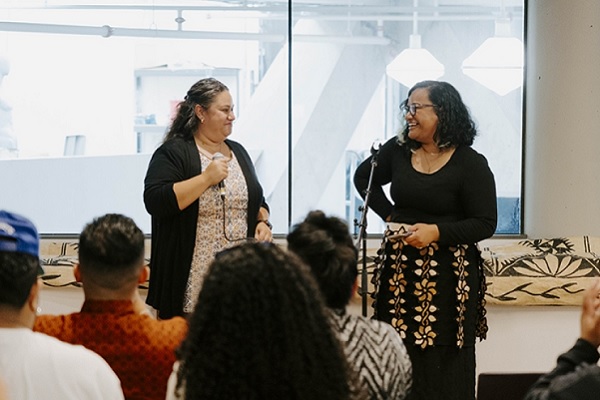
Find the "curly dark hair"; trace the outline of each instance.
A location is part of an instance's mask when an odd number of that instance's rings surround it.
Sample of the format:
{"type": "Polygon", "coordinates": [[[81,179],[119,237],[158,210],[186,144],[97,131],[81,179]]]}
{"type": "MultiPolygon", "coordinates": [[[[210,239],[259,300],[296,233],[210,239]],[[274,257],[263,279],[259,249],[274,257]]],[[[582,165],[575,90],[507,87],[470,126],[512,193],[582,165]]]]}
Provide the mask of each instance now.
{"type": "Polygon", "coordinates": [[[177,113],[164,139],[165,142],[176,137],[180,137],[187,140],[192,139],[194,134],[197,130],[200,122],[194,110],[195,104],[199,105],[205,109],[208,109],[218,94],[224,91],[229,91],[228,87],[221,82],[214,78],[206,78],[198,81],[189,89],[183,101],[177,105],[177,113]]]}
{"type": "Polygon", "coordinates": [[[320,209],[309,213],[302,223],[295,225],[287,237],[288,249],[294,252],[305,262],[309,265],[317,281],[329,307],[337,309],[344,309],[350,300],[358,272],[357,265],[357,259],[358,253],[350,235],[348,226],[346,222],[336,217],[327,217],[320,209]]]}
{"type": "Polygon", "coordinates": [[[32,286],[36,283],[38,275],[38,269],[41,261],[36,257],[29,254],[12,252],[4,252],[0,251],[0,306],[5,306],[17,310],[22,308],[25,304],[29,296],[32,286]]]}
{"type": "Polygon", "coordinates": [[[115,290],[137,281],[140,269],[143,265],[144,259],[144,243],[145,239],[143,233],[131,218],[118,214],[105,214],[86,225],[79,237],[78,250],[80,269],[98,285],[105,288],[115,290]]]}
{"type": "Polygon", "coordinates": [[[218,253],[211,266],[198,298],[198,306],[190,317],[188,334],[178,351],[179,367],[177,391],[184,387],[185,399],[228,400],[232,399],[257,400],[293,399],[298,400],[326,400],[349,399],[352,391],[351,374],[341,346],[329,323],[328,315],[317,286],[306,266],[294,255],[270,243],[248,242],[218,253]]]}
{"type": "MultiPolygon", "coordinates": [[[[434,140],[440,148],[463,145],[472,145],[477,134],[477,130],[475,124],[470,115],[468,108],[464,103],[459,92],[451,84],[441,81],[423,81],[414,85],[408,92],[408,97],[416,90],[419,89],[424,89],[428,90],[429,99],[435,107],[433,108],[438,118],[438,122],[436,131],[434,135],[434,140]]],[[[415,149],[421,146],[420,143],[408,137],[408,125],[406,125],[400,133],[399,138],[400,142],[405,143],[409,149],[415,149]]],[[[408,98],[400,104],[402,109],[407,106],[408,102],[408,98]]]]}

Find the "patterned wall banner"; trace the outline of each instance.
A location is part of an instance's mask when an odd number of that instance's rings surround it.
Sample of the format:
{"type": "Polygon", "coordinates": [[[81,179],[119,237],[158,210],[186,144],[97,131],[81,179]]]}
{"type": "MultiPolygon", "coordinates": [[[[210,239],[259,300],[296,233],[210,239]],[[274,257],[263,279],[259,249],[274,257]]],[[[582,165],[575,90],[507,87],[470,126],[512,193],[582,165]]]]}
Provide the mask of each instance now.
{"type": "MultiPolygon", "coordinates": [[[[581,305],[583,291],[591,284],[593,278],[600,277],[600,237],[577,236],[569,237],[512,241],[508,244],[497,244],[481,247],[485,273],[488,286],[486,294],[487,304],[504,305],[581,305]]],[[[46,274],[41,278],[47,287],[79,286],[73,275],[73,266],[77,261],[77,241],[42,240],[40,251],[46,274]]],[[[369,282],[373,273],[373,260],[379,248],[369,248],[367,252],[367,270],[369,274],[369,282]]],[[[150,260],[150,243],[147,239],[146,252],[146,262],[150,260]]],[[[373,286],[369,283],[368,291],[372,292],[373,286]]],[[[361,270],[363,263],[361,259],[358,264],[361,270]]],[[[147,288],[147,284],[140,287],[147,288]]]]}
{"type": "MultiPolygon", "coordinates": [[[[68,287],[72,286],[77,287],[82,286],[75,279],[73,272],[73,267],[78,261],[78,240],[52,240],[42,239],[40,243],[40,255],[45,273],[41,278],[45,287],[68,287]]],[[[149,263],[149,255],[150,243],[147,239],[145,251],[145,257],[146,263],[149,263]]],[[[147,287],[147,283],[139,286],[143,289],[147,287]]]]}
{"type": "Polygon", "coordinates": [[[577,236],[541,239],[530,239],[519,241],[509,245],[498,245],[481,248],[488,285],[487,294],[488,304],[523,305],[581,305],[583,292],[600,273],[600,237],[577,236]]]}

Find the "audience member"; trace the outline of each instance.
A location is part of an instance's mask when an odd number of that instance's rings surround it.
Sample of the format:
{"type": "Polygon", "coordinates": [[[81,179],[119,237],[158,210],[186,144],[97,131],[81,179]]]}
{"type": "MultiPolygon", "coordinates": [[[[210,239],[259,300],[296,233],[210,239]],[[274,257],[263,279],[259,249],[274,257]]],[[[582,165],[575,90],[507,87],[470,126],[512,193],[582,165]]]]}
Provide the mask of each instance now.
{"type": "Polygon", "coordinates": [[[349,362],[358,372],[372,399],[405,399],[412,382],[412,369],[407,351],[400,337],[392,327],[387,323],[348,313],[346,309],[357,288],[357,250],[352,241],[347,224],[341,219],[334,217],[327,217],[322,211],[312,211],[303,222],[295,226],[287,237],[288,247],[309,265],[325,299],[326,304],[332,310],[331,317],[344,345],[349,362]]]}
{"type": "Polygon", "coordinates": [[[8,399],[19,400],[59,399],[64,400],[106,399],[124,399],[119,380],[109,366],[101,357],[84,347],[71,345],[40,333],[31,332],[38,307],[40,285],[37,278],[43,271],[40,265],[39,254],[39,242],[37,230],[31,221],[17,214],[0,210],[0,372],[8,399]]]}
{"type": "Polygon", "coordinates": [[[50,316],[40,316],[36,322],[34,329],[46,333],[66,342],[80,344],[100,354],[110,365],[119,377],[127,399],[165,399],[167,381],[175,359],[175,349],[179,346],[187,331],[187,322],[181,317],[158,321],[148,314],[139,295],[138,284],[147,281],[149,268],[144,265],[144,235],[131,218],[116,214],[108,214],[96,219],[85,227],[79,238],[79,261],[74,270],[75,277],[83,286],[85,300],[80,312],[68,315],[50,316]]]}
{"type": "Polygon", "coordinates": [[[0,379],[0,400],[8,400],[7,393],[6,395],[6,390],[4,382],[0,379]]]}
{"type": "Polygon", "coordinates": [[[600,396],[600,368],[597,364],[600,357],[598,350],[600,343],[600,279],[596,279],[594,283],[586,292],[584,296],[580,321],[580,337],[569,351],[559,356],[555,369],[542,377],[534,384],[526,396],[524,400],[557,400],[562,399],[597,400],[600,396]]]}
{"type": "Polygon", "coordinates": [[[255,400],[329,400],[362,398],[356,391],[357,386],[340,344],[331,326],[319,290],[310,273],[297,257],[272,243],[246,243],[218,253],[210,267],[198,300],[199,305],[190,318],[190,327],[188,335],[179,351],[179,366],[175,366],[170,380],[167,399],[255,400]]]}

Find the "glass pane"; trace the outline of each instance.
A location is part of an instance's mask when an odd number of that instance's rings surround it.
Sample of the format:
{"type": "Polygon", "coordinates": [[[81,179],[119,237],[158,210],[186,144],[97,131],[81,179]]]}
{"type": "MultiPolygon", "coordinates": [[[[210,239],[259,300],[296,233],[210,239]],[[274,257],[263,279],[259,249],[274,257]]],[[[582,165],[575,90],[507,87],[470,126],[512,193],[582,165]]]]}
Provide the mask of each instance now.
{"type": "Polygon", "coordinates": [[[242,143],[250,153],[274,210],[273,222],[282,230],[287,228],[287,175],[283,173],[287,164],[288,122],[287,4],[275,4],[262,11],[230,1],[135,1],[113,2],[35,1],[11,2],[10,6],[0,6],[0,62],[7,71],[1,88],[5,109],[0,126],[0,169],[13,169],[21,177],[17,180],[5,174],[0,179],[2,187],[17,186],[14,191],[3,191],[0,200],[4,207],[20,210],[33,218],[43,233],[77,233],[86,221],[106,211],[117,211],[132,216],[145,232],[150,232],[150,220],[142,201],[143,180],[150,155],[161,142],[173,115],[174,108],[193,83],[204,77],[213,76],[226,84],[232,93],[237,118],[231,139],[242,143]],[[38,205],[38,195],[43,192],[47,204],[43,211],[38,205]],[[18,184],[24,178],[31,178],[32,189],[18,184]]]}
{"type": "MultiPolygon", "coordinates": [[[[508,74],[517,75],[516,85],[503,76],[495,76],[493,82],[503,81],[512,89],[501,95],[469,77],[462,70],[463,62],[487,39],[495,36],[497,21],[508,21],[508,28],[498,34],[523,39],[523,1],[515,1],[493,6],[455,0],[410,2],[406,1],[376,1],[370,2],[348,1],[338,5],[324,0],[309,8],[298,2],[293,7],[292,96],[293,146],[292,171],[292,221],[298,221],[311,209],[318,208],[347,219],[352,227],[360,215],[359,207],[362,202],[351,182],[355,167],[367,156],[374,143],[382,143],[396,134],[402,127],[403,119],[398,106],[407,96],[408,88],[418,80],[437,79],[450,82],[458,89],[477,123],[480,132],[473,147],[486,156],[495,175],[498,195],[499,215],[498,233],[520,233],[521,154],[522,136],[522,69],[511,69],[508,74]],[[443,67],[442,75],[422,75],[427,68],[420,64],[415,71],[386,72],[386,68],[404,49],[420,47],[432,54],[443,67]]],[[[382,220],[370,211],[368,219],[368,232],[379,233],[383,230],[382,220]]],[[[416,62],[417,56],[411,55],[410,59],[416,62]]]]}
{"type": "MultiPolygon", "coordinates": [[[[428,49],[445,68],[441,78],[457,86],[481,130],[474,147],[488,158],[497,180],[499,211],[499,233],[520,233],[522,88],[518,87],[501,96],[463,73],[462,64],[485,40],[495,35],[496,21],[509,19],[509,35],[523,39],[523,0],[507,0],[499,4],[452,0],[389,1],[324,0],[283,2],[193,1],[58,1],[24,0],[0,7],[0,70],[5,72],[0,89],[0,168],[15,174],[0,174],[0,185],[9,189],[0,194],[1,204],[30,215],[44,233],[75,233],[92,217],[111,210],[129,214],[149,233],[149,218],[140,199],[146,165],[170,121],[173,107],[193,82],[210,75],[224,81],[233,93],[237,118],[232,136],[250,151],[270,205],[276,233],[286,233],[290,223],[298,222],[310,209],[319,208],[347,219],[352,226],[361,202],[350,181],[357,164],[368,155],[372,144],[394,136],[403,123],[397,107],[406,96],[407,87],[386,74],[386,66],[419,35],[421,47],[428,49]],[[288,65],[288,6],[292,7],[292,66],[288,65]],[[39,193],[44,193],[45,209],[39,208],[39,193]]],[[[380,220],[374,215],[369,216],[369,232],[382,232],[380,220]]]]}

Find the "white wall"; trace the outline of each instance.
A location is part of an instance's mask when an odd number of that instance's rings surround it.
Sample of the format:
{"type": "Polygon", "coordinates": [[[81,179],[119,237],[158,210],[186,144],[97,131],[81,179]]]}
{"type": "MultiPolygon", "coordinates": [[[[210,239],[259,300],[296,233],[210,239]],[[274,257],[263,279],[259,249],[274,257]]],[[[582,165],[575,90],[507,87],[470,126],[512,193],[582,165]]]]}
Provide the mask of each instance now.
{"type": "Polygon", "coordinates": [[[131,217],[145,233],[150,233],[150,217],[145,210],[143,203],[143,185],[150,154],[135,154],[96,157],[82,156],[53,158],[0,160],[0,181],[0,188],[19,188],[19,193],[4,189],[0,189],[0,208],[17,212],[27,216],[39,227],[42,234],[79,234],[84,225],[95,217],[108,213],[120,213],[131,217]],[[47,204],[61,204],[60,209],[50,208],[47,204]],[[36,182],[35,186],[29,182],[36,182]]]}
{"type": "MultiPolygon", "coordinates": [[[[600,236],[600,208],[597,203],[600,196],[600,158],[597,153],[600,146],[600,76],[597,69],[600,64],[600,9],[596,0],[528,0],[526,55],[526,120],[524,202],[524,231],[530,238],[583,235],[600,236]]],[[[528,372],[547,371],[553,367],[557,356],[572,346],[579,334],[579,307],[516,307],[494,306],[488,308],[489,338],[477,346],[478,371],[501,372],[511,371],[528,372]]]]}
{"type": "Polygon", "coordinates": [[[529,0],[527,36],[526,115],[524,226],[525,232],[532,237],[539,237],[587,235],[600,236],[600,208],[597,203],[600,196],[600,158],[597,153],[600,148],[600,77],[597,70],[600,63],[600,7],[597,0],[529,0]]]}
{"type": "MultiPolygon", "coordinates": [[[[557,355],[571,347],[578,335],[579,319],[579,309],[575,307],[564,307],[488,306],[488,321],[489,327],[488,338],[476,345],[477,373],[488,372],[492,373],[513,372],[544,372],[550,370],[555,364],[557,355]]],[[[43,314],[61,314],[79,311],[83,300],[83,292],[81,288],[70,287],[62,288],[52,288],[44,287],[41,292],[40,305],[43,314]]],[[[352,312],[361,313],[360,299],[352,307],[352,312]]],[[[143,290],[141,294],[144,298],[147,291],[143,290]]]]}

